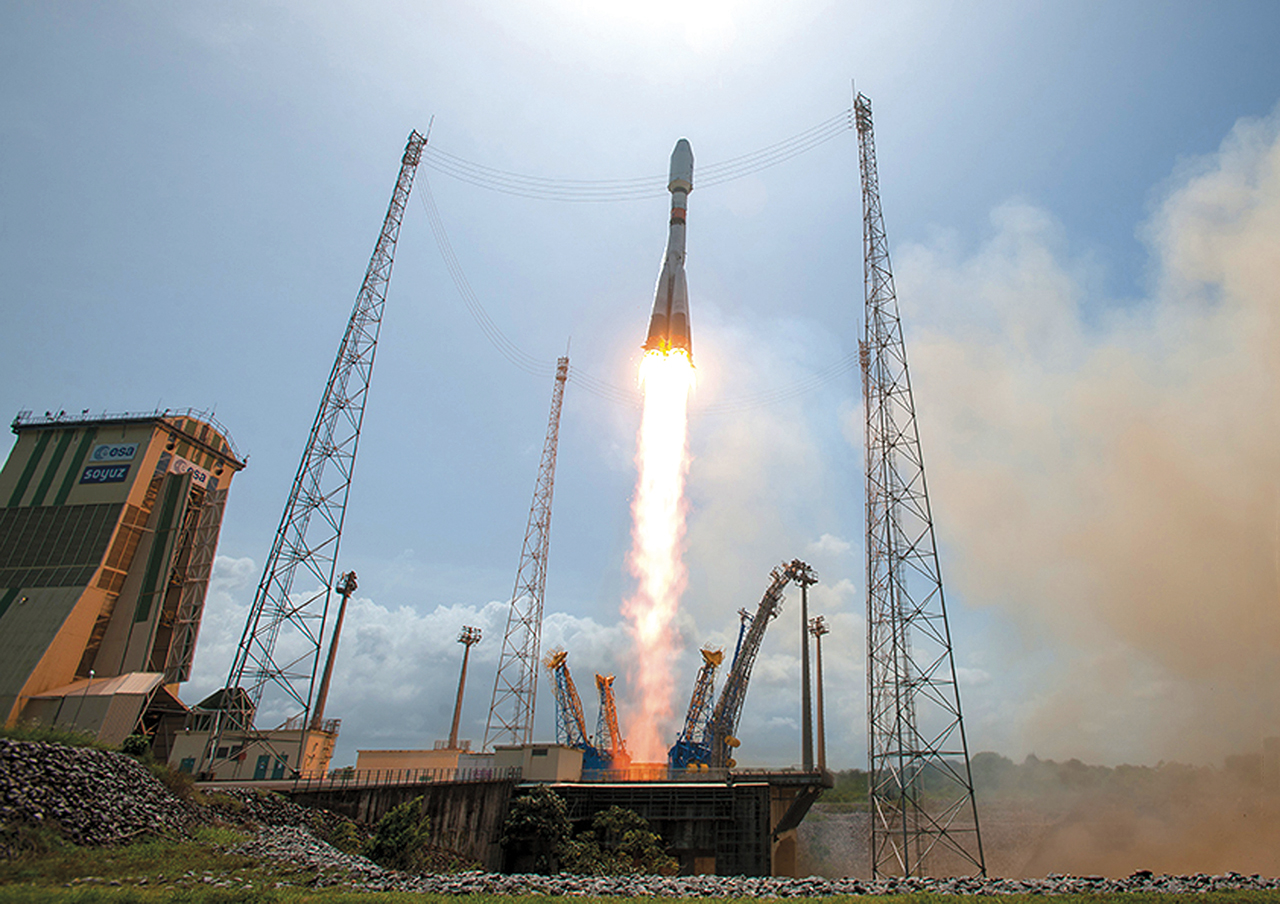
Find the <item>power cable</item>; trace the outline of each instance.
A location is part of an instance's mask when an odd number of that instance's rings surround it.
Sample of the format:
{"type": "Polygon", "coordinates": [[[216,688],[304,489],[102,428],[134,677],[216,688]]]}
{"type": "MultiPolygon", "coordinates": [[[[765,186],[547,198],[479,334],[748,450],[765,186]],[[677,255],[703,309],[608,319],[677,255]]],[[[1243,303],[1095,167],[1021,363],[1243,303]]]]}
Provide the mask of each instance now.
{"type": "MultiPolygon", "coordinates": [[[[570,202],[610,202],[662,197],[667,193],[667,176],[663,174],[626,179],[584,180],[534,176],[504,170],[477,163],[428,145],[423,151],[422,164],[455,179],[492,191],[529,198],[570,202]]],[[[753,152],[721,162],[699,166],[696,187],[708,187],[725,183],[779,164],[802,154],[854,128],[853,112],[850,108],[802,132],[753,152]]]]}
{"type": "MultiPolygon", "coordinates": [[[[547,200],[580,201],[619,201],[666,195],[665,176],[601,181],[548,179],[511,173],[473,163],[427,146],[422,159],[429,167],[475,185],[510,194],[547,200]]],[[[450,242],[425,173],[421,175],[418,196],[429,222],[434,239],[457,291],[485,338],[513,365],[532,376],[546,377],[554,373],[556,364],[531,356],[510,340],[490,317],[471,286],[450,242]]],[[[793,158],[853,128],[852,110],[847,110],[814,127],[766,148],[700,169],[700,187],[725,183],[793,158]]],[[[696,416],[726,414],[775,404],[804,395],[859,366],[856,352],[792,384],[702,406],[692,405],[690,413],[696,416]]],[[[586,392],[613,403],[636,409],[643,403],[638,388],[623,388],[572,366],[568,378],[586,392]]]]}
{"type": "Polygon", "coordinates": [[[424,174],[420,180],[420,189],[417,194],[426,214],[437,245],[452,280],[467,309],[489,342],[510,362],[523,371],[534,376],[545,377],[554,374],[555,365],[527,354],[507,338],[489,316],[470,285],[465,273],[452,248],[431,192],[429,182],[424,174]]]}

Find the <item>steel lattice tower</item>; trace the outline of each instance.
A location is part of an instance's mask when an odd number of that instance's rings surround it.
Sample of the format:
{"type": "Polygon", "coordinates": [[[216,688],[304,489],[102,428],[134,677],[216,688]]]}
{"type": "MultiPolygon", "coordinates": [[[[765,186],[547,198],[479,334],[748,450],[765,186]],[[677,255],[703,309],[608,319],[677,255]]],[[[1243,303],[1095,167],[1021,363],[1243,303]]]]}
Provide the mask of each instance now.
{"type": "Polygon", "coordinates": [[[866,417],[866,462],[869,794],[872,811],[871,850],[873,876],[986,873],[939,563],[901,325],[879,195],[870,100],[859,93],[855,99],[864,217],[865,333],[860,347],[866,417]]]}
{"type": "Polygon", "coordinates": [[[390,204],[313,423],[227,682],[227,689],[244,688],[250,708],[243,721],[251,720],[261,707],[264,691],[272,690],[273,719],[300,711],[302,727],[309,722],[322,639],[334,581],[340,541],[387,290],[403,215],[426,138],[414,130],[408,139],[390,204]]]}
{"type": "Polygon", "coordinates": [[[489,750],[494,743],[527,744],[532,741],[541,630],[550,534],[552,503],[560,417],[569,364],[568,356],[558,359],[547,431],[509,611],[482,749],[489,750]]]}

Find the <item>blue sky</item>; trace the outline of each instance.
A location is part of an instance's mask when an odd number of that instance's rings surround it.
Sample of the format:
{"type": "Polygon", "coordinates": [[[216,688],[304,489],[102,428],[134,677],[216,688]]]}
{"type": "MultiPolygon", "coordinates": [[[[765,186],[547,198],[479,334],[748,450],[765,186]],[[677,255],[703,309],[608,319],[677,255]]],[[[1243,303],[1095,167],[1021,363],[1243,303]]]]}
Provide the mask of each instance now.
{"type": "MultiPolygon", "coordinates": [[[[699,164],[726,160],[798,133],[849,106],[851,79],[874,103],[883,202],[906,320],[973,747],[1098,760],[1218,759],[1280,730],[1265,694],[1275,593],[1275,482],[1275,322],[1274,165],[1280,13],[1273,3],[737,3],[709,0],[633,5],[554,0],[538,3],[6,4],[0,15],[0,273],[8,351],[0,360],[0,410],[213,408],[250,459],[231,496],[190,697],[221,682],[389,195],[406,134],[433,121],[433,146],[499,169],[551,177],[606,180],[662,173],[675,139],[688,136],[699,164]],[[1189,485],[1213,489],[1165,510],[1189,485]],[[1228,637],[1257,637],[1242,656],[1228,637]]],[[[457,297],[417,200],[404,219],[342,556],[362,579],[329,710],[346,720],[337,761],[364,747],[425,746],[447,733],[463,623],[483,625],[487,639],[474,651],[462,733],[479,741],[548,412],[551,383],[516,370],[488,344],[457,297]]],[[[688,589],[677,687],[691,685],[699,643],[732,641],[738,607],[755,604],[776,561],[803,556],[821,573],[813,604],[833,622],[828,670],[833,766],[865,759],[859,388],[849,373],[789,403],[693,419],[688,589]]],[[[688,274],[701,406],[803,381],[855,349],[862,311],[856,144],[851,132],[792,161],[718,187],[691,195],[688,274]]],[[[573,366],[618,386],[632,381],[666,232],[665,199],[591,205],[536,201],[487,192],[423,168],[456,253],[488,314],[523,351],[550,363],[572,337],[573,366]]],[[[562,429],[544,643],[564,642],[584,686],[592,669],[626,671],[617,607],[624,593],[636,414],[569,385],[562,429]]],[[[790,607],[769,634],[744,717],[744,758],[779,765],[797,760],[795,616],[790,607]]],[[[538,725],[550,736],[550,694],[543,693],[538,725]]]]}

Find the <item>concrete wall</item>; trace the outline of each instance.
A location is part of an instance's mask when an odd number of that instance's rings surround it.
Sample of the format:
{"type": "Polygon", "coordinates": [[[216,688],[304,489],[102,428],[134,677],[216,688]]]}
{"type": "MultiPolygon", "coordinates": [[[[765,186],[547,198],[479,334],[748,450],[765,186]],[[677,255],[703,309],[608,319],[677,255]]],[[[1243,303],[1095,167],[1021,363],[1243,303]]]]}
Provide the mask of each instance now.
{"type": "Polygon", "coordinates": [[[579,828],[588,825],[595,814],[616,805],[632,810],[648,820],[653,830],[660,834],[673,856],[679,860],[681,874],[710,873],[720,875],[771,876],[772,858],[770,787],[767,783],[737,783],[730,785],[715,782],[679,783],[583,783],[554,786],[568,804],[570,817],[579,828]]]}
{"type": "Polygon", "coordinates": [[[418,797],[423,797],[422,811],[429,817],[431,843],[453,850],[493,871],[502,869],[502,854],[499,838],[515,782],[511,780],[427,783],[412,785],[286,792],[300,804],[333,810],[366,825],[374,825],[387,812],[400,804],[418,797]]]}
{"type": "MultiPolygon", "coordinates": [[[[761,876],[794,874],[797,861],[796,832],[786,829],[774,840],[773,830],[802,789],[775,786],[766,781],[727,784],[716,782],[662,783],[638,782],[603,783],[587,782],[553,784],[552,788],[567,802],[570,818],[578,829],[587,827],[595,814],[614,805],[630,809],[647,819],[680,863],[682,874],[761,876]]],[[[505,866],[498,840],[515,787],[514,780],[451,782],[285,791],[302,805],[325,807],[367,825],[374,825],[387,811],[406,801],[423,796],[423,810],[431,819],[431,842],[461,853],[495,872],[505,866]]]]}

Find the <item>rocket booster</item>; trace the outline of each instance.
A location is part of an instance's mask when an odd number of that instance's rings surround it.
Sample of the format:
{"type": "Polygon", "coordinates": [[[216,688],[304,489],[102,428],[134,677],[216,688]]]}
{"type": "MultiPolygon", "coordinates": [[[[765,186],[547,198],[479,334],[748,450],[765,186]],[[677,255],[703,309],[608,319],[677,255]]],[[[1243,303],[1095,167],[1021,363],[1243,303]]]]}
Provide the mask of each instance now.
{"type": "Polygon", "coordinates": [[[687,198],[692,189],[693,156],[688,139],[681,138],[677,143],[671,156],[668,188],[671,194],[671,208],[667,248],[657,285],[650,324],[644,349],[666,351],[681,349],[692,359],[687,287],[685,273],[685,238],[687,198]]]}

